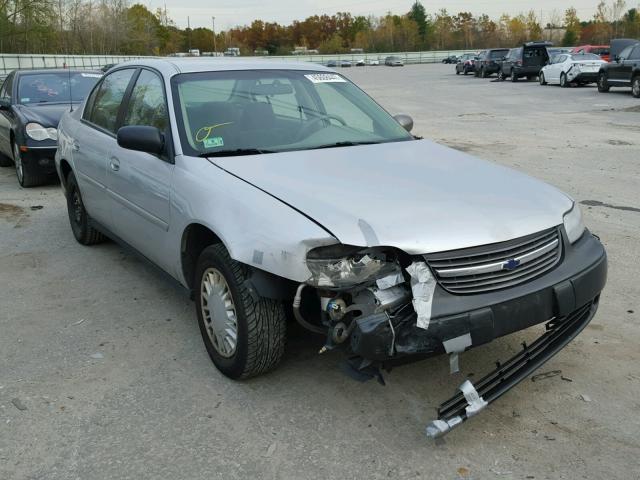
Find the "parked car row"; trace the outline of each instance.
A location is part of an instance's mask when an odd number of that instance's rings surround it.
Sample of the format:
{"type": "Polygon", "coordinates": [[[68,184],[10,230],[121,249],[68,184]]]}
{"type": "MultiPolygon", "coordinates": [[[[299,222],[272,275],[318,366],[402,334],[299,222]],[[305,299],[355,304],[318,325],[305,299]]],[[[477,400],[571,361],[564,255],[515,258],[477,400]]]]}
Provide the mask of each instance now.
{"type": "MultiPolygon", "coordinates": [[[[336,67],[348,68],[354,66],[359,67],[363,67],[367,65],[372,66],[376,66],[380,65],[380,59],[370,59],[366,60],[364,59],[348,60],[344,59],[342,60],[329,60],[325,65],[330,68],[338,68],[336,67]]],[[[405,65],[403,61],[400,57],[396,56],[387,56],[384,61],[385,65],[390,66],[400,66],[405,65]]]]}
{"type": "Polygon", "coordinates": [[[484,50],[476,54],[468,53],[461,56],[456,63],[455,70],[456,75],[473,73],[477,77],[486,78],[495,74],[499,80],[509,80],[514,83],[523,78],[530,80],[538,78],[540,85],[558,84],[562,87],[581,86],[597,82],[599,92],[607,92],[613,87],[630,87],[634,97],[640,98],[640,42],[632,39],[616,39],[611,41],[611,46],[597,45],[588,45],[572,48],[554,48],[550,42],[528,42],[519,47],[509,49],[497,48],[484,50]]]}

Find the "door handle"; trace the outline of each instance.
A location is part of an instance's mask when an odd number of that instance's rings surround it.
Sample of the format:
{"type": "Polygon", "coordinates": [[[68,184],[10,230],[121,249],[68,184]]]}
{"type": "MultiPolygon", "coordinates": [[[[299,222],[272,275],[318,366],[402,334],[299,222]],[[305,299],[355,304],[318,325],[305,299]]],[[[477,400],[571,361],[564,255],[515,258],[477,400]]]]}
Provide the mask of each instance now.
{"type": "Polygon", "coordinates": [[[119,171],[120,167],[120,163],[118,159],[116,158],[111,158],[110,163],[110,167],[112,171],[119,171]]]}
{"type": "Polygon", "coordinates": [[[80,146],[78,142],[77,141],[73,141],[71,145],[72,150],[74,151],[78,151],[80,150],[80,146]]]}

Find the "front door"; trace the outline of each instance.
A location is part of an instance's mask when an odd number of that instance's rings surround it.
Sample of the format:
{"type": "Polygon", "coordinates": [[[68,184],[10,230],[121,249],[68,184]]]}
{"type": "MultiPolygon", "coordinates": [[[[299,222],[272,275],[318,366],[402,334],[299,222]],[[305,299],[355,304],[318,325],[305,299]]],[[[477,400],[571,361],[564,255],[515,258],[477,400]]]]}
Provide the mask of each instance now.
{"type": "MultiPolygon", "coordinates": [[[[108,190],[110,194],[114,233],[149,259],[166,270],[173,268],[167,255],[167,241],[170,222],[170,197],[172,176],[174,168],[173,157],[169,154],[161,156],[125,149],[115,144],[109,155],[107,174],[108,190]]],[[[140,125],[157,127],[165,134],[165,138],[170,139],[170,132],[166,97],[161,77],[151,70],[142,69],[128,98],[123,106],[122,124],[118,126],[140,125]]]]}

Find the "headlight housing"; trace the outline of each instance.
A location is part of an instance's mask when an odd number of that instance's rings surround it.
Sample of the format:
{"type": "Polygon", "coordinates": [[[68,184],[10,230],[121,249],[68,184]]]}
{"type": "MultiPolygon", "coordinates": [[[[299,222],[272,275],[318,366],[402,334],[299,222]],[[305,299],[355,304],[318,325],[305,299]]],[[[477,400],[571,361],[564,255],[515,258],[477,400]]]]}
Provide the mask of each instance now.
{"type": "Polygon", "coordinates": [[[564,227],[569,241],[573,244],[582,236],[586,228],[584,224],[581,211],[578,205],[574,203],[572,209],[565,214],[563,218],[564,227]]]}
{"type": "Polygon", "coordinates": [[[401,271],[397,263],[389,261],[385,253],[375,249],[338,244],[325,247],[316,248],[310,251],[307,256],[307,265],[313,276],[306,282],[314,287],[336,288],[347,288],[374,281],[375,279],[401,271]]]}
{"type": "Polygon", "coordinates": [[[40,124],[35,122],[31,122],[26,124],[25,130],[28,137],[32,139],[37,141],[41,141],[49,139],[52,140],[57,141],[57,129],[52,127],[45,127],[40,124]]]}

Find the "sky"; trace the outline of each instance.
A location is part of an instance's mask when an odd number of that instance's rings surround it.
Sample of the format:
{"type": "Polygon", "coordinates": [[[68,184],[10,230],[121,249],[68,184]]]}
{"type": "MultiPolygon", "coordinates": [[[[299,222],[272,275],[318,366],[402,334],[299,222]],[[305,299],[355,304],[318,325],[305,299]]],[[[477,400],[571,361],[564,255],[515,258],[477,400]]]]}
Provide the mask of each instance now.
{"type": "MultiPolygon", "coordinates": [[[[295,19],[300,20],[312,15],[333,14],[339,11],[347,11],[354,15],[372,15],[380,16],[390,11],[394,14],[404,14],[410,9],[413,0],[325,0],[321,2],[310,0],[166,0],[167,14],[180,27],[186,27],[189,16],[191,28],[201,27],[212,28],[211,16],[215,16],[215,25],[216,31],[249,24],[255,19],[288,25],[295,19]]],[[[485,13],[496,20],[502,13],[515,14],[533,9],[542,20],[541,24],[546,24],[554,13],[562,15],[565,9],[571,6],[575,7],[580,18],[585,20],[591,18],[595,12],[598,0],[459,0],[443,1],[421,0],[428,12],[432,13],[445,7],[451,15],[465,10],[475,14],[485,13]]],[[[153,10],[164,5],[164,0],[140,0],[153,10]]],[[[628,9],[635,5],[637,0],[627,0],[628,9]]]]}

